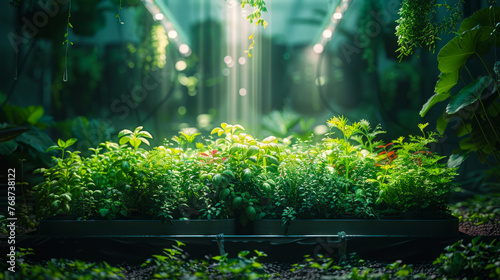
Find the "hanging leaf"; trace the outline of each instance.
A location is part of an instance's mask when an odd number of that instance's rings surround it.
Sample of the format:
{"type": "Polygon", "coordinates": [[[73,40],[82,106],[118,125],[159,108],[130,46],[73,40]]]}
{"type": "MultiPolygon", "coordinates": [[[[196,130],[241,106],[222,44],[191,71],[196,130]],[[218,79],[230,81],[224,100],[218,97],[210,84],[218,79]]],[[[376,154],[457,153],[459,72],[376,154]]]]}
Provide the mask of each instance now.
{"type": "Polygon", "coordinates": [[[490,86],[493,81],[490,76],[484,76],[480,78],[475,80],[465,87],[455,96],[451,99],[446,109],[446,114],[454,114],[463,108],[470,105],[474,103],[481,98],[483,91],[489,86],[490,86]]]}
{"type": "Polygon", "coordinates": [[[437,103],[446,100],[449,96],[450,98],[450,94],[442,94],[436,93],[424,104],[420,112],[419,113],[421,117],[424,117],[428,110],[437,103]]]}

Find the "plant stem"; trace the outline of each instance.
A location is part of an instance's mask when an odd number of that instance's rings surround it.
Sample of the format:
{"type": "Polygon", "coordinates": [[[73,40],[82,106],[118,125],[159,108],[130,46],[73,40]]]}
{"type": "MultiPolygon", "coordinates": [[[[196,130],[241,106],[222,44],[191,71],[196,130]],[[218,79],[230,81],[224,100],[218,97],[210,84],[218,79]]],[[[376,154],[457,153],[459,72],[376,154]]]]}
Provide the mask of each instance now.
{"type": "MultiPolygon", "coordinates": [[[[492,154],[494,158],[497,163],[498,166],[500,166],[500,162],[496,155],[494,147],[492,147],[492,146],[480,123],[478,118],[474,111],[473,110],[474,118],[475,118],[478,125],[481,131],[481,132],[487,143],[492,152],[492,154]]],[[[472,136],[471,137],[472,139],[472,136]]]]}

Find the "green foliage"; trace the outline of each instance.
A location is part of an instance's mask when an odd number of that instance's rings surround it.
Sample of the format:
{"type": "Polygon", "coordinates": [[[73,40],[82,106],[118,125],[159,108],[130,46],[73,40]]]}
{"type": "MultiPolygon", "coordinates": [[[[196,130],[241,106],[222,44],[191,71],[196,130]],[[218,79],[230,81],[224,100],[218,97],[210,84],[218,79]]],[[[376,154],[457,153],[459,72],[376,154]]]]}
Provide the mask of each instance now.
{"type": "Polygon", "coordinates": [[[404,56],[408,56],[412,55],[415,49],[425,47],[434,50],[439,34],[447,33],[448,29],[452,29],[457,24],[461,18],[461,1],[459,1],[453,6],[446,4],[437,4],[436,1],[420,0],[403,0],[399,13],[400,17],[397,21],[396,34],[397,35],[399,48],[395,51],[399,53],[398,58],[401,60],[404,56]],[[435,19],[438,8],[444,8],[450,15],[443,21],[439,23],[435,23],[435,19]]]}
{"type": "Polygon", "coordinates": [[[456,277],[459,275],[476,277],[473,279],[488,279],[486,278],[497,279],[500,277],[500,271],[499,267],[500,261],[500,243],[495,239],[490,243],[480,242],[481,236],[477,236],[468,244],[463,244],[463,240],[458,241],[452,245],[445,248],[445,253],[442,254],[432,263],[437,265],[437,271],[442,274],[449,277],[456,277]]]}
{"type": "Polygon", "coordinates": [[[455,204],[450,207],[453,215],[459,218],[459,222],[470,222],[476,225],[484,224],[490,222],[497,223],[499,222],[495,220],[500,216],[500,208],[497,206],[500,205],[500,197],[493,195],[475,195],[475,196],[464,201],[455,204]]]}
{"type": "Polygon", "coordinates": [[[257,259],[268,256],[264,253],[256,250],[253,251],[254,256],[250,257],[251,252],[247,251],[240,251],[237,258],[229,258],[227,254],[212,257],[207,260],[195,260],[189,259],[182,248],[185,244],[176,240],[177,244],[168,249],[164,249],[163,255],[153,255],[154,259],[147,260],[142,266],[150,266],[154,264],[154,269],[152,279],[209,279],[215,276],[222,277],[222,279],[231,279],[235,277],[239,279],[267,279],[271,276],[266,274],[261,263],[257,259]]]}
{"type": "Polygon", "coordinates": [[[499,181],[500,156],[499,152],[500,136],[499,132],[500,122],[499,106],[500,98],[498,87],[498,76],[494,75],[497,63],[496,61],[484,61],[483,56],[489,53],[492,48],[495,53],[500,45],[497,40],[498,34],[496,30],[500,17],[500,7],[492,6],[478,11],[461,23],[456,36],[443,46],[438,55],[438,67],[441,72],[435,88],[435,93],[422,107],[419,115],[423,116],[438,103],[451,98],[446,108],[438,122],[438,130],[443,134],[450,121],[456,121],[454,131],[457,136],[462,138],[460,142],[460,149],[454,151],[454,158],[465,159],[470,153],[476,153],[480,161],[484,163],[495,162],[489,170],[499,181]],[[470,61],[477,59],[484,68],[474,73],[469,68],[470,61]],[[464,87],[456,89],[459,79],[463,82],[464,87]]]}
{"type": "MultiPolygon", "coordinates": [[[[14,274],[6,269],[2,269],[4,274],[0,274],[0,278],[5,280],[30,279],[79,279],[83,280],[104,279],[124,279],[123,268],[114,267],[105,262],[99,263],[89,263],[78,260],[53,259],[37,264],[31,263],[28,259],[30,255],[34,255],[33,249],[20,248],[20,251],[16,251],[16,271],[14,274]]],[[[5,264],[3,262],[0,268],[4,268],[5,264]]]]}
{"type": "Polygon", "coordinates": [[[199,132],[186,130],[163,145],[148,151],[139,147],[142,143],[149,144],[150,134],[139,127],[133,131],[124,129],[118,135],[120,143],[104,142],[97,148],[92,148],[90,156],[81,156],[79,152],[67,151],[77,140],[58,141],[58,145],[48,149],[61,151],[61,157],[54,157],[54,166],[36,171],[44,175],[45,181],[35,187],[39,217],[54,215],[75,215],[84,219],[96,217],[110,219],[133,215],[148,215],[167,221],[181,219],[219,219],[236,218],[242,226],[263,217],[281,219],[285,228],[297,218],[337,218],[343,215],[351,215],[360,218],[376,218],[385,212],[426,211],[445,212],[455,171],[440,162],[443,158],[429,151],[429,145],[436,143],[435,134],[424,132],[425,125],[419,125],[423,136],[410,136],[408,142],[403,136],[386,145],[376,137],[383,132],[380,126],[372,127],[366,120],[350,124],[345,117],[334,117],[328,122],[331,128],[341,131],[341,138],[333,138],[335,131],[328,132],[322,141],[314,144],[307,140],[288,145],[282,143],[273,135],[260,140],[245,132],[244,126],[223,123],[211,132],[219,137],[203,138],[194,144],[199,132]]]}
{"type": "Polygon", "coordinates": [[[138,148],[142,143],[143,143],[149,146],[150,144],[148,140],[145,138],[149,138],[151,139],[152,137],[150,133],[146,131],[142,131],[143,126],[138,126],[133,132],[129,130],[125,129],[121,131],[118,135],[119,139],[119,144],[122,145],[128,143],[133,147],[136,152],[138,148]]]}

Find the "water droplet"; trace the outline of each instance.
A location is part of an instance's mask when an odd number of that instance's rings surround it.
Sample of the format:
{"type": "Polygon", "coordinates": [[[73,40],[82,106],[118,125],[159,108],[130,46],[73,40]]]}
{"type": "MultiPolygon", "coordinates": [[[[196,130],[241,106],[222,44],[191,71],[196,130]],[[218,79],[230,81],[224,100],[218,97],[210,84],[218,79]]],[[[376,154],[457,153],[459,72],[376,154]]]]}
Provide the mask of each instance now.
{"type": "Polygon", "coordinates": [[[66,82],[67,82],[67,70],[66,68],[63,74],[63,81],[66,82]]]}

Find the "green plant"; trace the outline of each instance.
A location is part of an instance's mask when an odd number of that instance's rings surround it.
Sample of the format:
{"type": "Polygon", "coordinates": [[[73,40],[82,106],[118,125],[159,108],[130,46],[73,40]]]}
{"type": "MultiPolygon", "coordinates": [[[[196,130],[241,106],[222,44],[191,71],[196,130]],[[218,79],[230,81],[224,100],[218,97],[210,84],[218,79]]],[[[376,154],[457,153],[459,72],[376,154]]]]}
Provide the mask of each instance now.
{"type": "Polygon", "coordinates": [[[492,195],[477,195],[464,201],[459,202],[455,204],[450,207],[453,215],[459,218],[459,222],[469,222],[473,223],[477,225],[493,222],[495,223],[497,218],[500,214],[500,208],[497,206],[500,205],[500,197],[494,194],[492,195]]]}
{"type": "Polygon", "coordinates": [[[121,131],[118,135],[119,139],[119,144],[122,145],[128,143],[133,147],[135,151],[137,151],[139,146],[143,143],[149,146],[150,144],[148,140],[145,138],[149,138],[151,139],[152,137],[150,133],[146,131],[142,131],[143,128],[141,125],[132,131],[125,129],[121,131]]]}
{"type": "Polygon", "coordinates": [[[395,33],[398,39],[399,48],[395,51],[399,53],[398,57],[400,60],[405,56],[410,56],[413,52],[415,48],[428,47],[430,50],[435,48],[436,40],[439,40],[438,35],[445,33],[456,25],[461,18],[461,1],[458,1],[453,7],[445,3],[437,5],[436,1],[420,0],[403,0],[399,12],[400,19],[396,20],[398,24],[395,33]],[[438,8],[444,8],[451,14],[443,21],[436,24],[435,19],[438,8]]]}
{"type": "Polygon", "coordinates": [[[41,168],[34,171],[34,173],[42,173],[45,178],[45,182],[39,184],[33,187],[33,192],[35,192],[38,203],[39,214],[43,217],[55,214],[63,214],[68,215],[70,212],[70,203],[73,198],[79,195],[83,188],[81,184],[81,179],[80,172],[85,172],[81,167],[81,158],[78,151],[72,152],[65,150],[74,144],[77,140],[73,138],[66,141],[59,139],[56,146],[52,146],[46,151],[61,150],[61,158],[53,157],[55,165],[47,169],[41,168]],[[70,155],[65,158],[65,152],[70,155]]]}
{"type": "Polygon", "coordinates": [[[500,270],[498,265],[500,262],[500,244],[495,238],[490,244],[480,241],[481,236],[474,237],[469,244],[463,244],[463,240],[458,241],[452,245],[445,248],[445,253],[441,254],[432,264],[437,265],[436,271],[447,277],[468,276],[474,277],[474,279],[484,279],[488,278],[497,279],[500,277],[500,270]]]}
{"type": "Polygon", "coordinates": [[[453,128],[456,135],[461,138],[459,147],[450,158],[450,165],[462,162],[472,153],[476,153],[480,161],[489,165],[491,174],[499,181],[500,155],[499,150],[500,136],[499,132],[500,122],[500,92],[498,86],[498,61],[488,61],[483,58],[493,48],[493,53],[497,54],[495,49],[499,46],[497,25],[500,20],[500,7],[492,6],[480,10],[462,21],[455,37],[442,47],[438,55],[438,67],[441,72],[435,87],[435,93],[422,107],[419,115],[423,116],[438,103],[451,98],[445,110],[437,121],[437,130],[443,134],[449,122],[454,122],[453,128]],[[482,70],[474,71],[470,64],[474,59],[484,67],[482,70]],[[460,87],[456,87],[459,80],[464,84],[460,87]]]}
{"type": "MultiPolygon", "coordinates": [[[[99,263],[90,263],[78,260],[53,259],[39,263],[33,263],[29,260],[29,256],[35,254],[32,248],[20,248],[15,255],[17,268],[15,273],[5,270],[0,276],[1,279],[9,280],[40,279],[79,279],[83,280],[100,279],[123,279],[124,277],[123,272],[124,268],[114,267],[105,262],[99,263]]],[[[0,265],[3,269],[4,264],[0,265]]]]}

